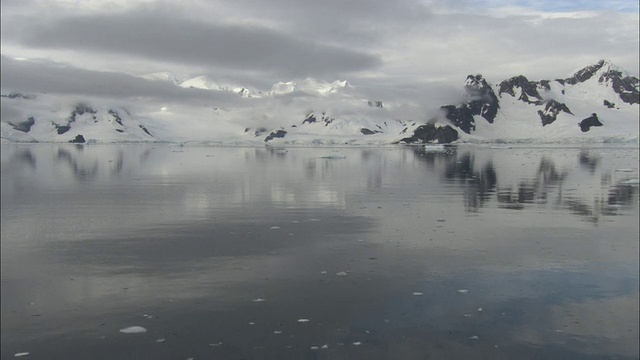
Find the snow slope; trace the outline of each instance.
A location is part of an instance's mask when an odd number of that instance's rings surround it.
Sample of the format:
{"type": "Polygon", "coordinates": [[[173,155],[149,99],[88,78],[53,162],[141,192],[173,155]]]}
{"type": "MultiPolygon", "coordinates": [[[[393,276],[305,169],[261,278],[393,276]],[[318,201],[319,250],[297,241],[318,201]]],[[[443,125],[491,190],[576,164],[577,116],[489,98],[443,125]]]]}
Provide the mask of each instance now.
{"type": "Polygon", "coordinates": [[[149,99],[133,99],[125,104],[109,99],[100,99],[51,94],[20,94],[2,88],[0,135],[3,142],[69,142],[82,135],[86,142],[105,143],[134,142],[190,142],[229,145],[251,144],[314,145],[376,145],[397,143],[418,134],[428,122],[440,129],[450,125],[457,132],[458,142],[477,143],[497,142],[528,143],[638,142],[639,80],[608,61],[604,60],[579,70],[565,79],[531,81],[520,75],[497,83],[490,83],[479,75],[470,76],[461,84],[467,94],[458,103],[426,110],[421,115],[407,118],[405,109],[416,105],[369,98],[346,81],[327,82],[309,78],[275,83],[268,92],[220,83],[206,76],[196,76],[184,81],[170,72],[150,74],[142,77],[148,81],[170,82],[183,91],[193,88],[212,92],[212,100],[209,106],[180,103],[165,104],[149,99]],[[595,113],[602,126],[590,126],[586,132],[578,124],[595,113]],[[234,102],[219,104],[213,94],[235,93],[234,102]]]}

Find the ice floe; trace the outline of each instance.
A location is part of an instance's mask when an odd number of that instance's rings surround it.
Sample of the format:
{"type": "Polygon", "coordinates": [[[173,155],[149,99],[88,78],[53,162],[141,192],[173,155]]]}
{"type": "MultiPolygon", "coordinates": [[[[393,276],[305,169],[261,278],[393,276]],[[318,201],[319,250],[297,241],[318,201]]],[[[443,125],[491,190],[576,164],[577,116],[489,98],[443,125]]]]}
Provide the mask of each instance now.
{"type": "Polygon", "coordinates": [[[129,326],[131,327],[124,328],[119,330],[119,332],[128,334],[139,333],[146,333],[147,331],[147,329],[141,326],[129,326]]]}

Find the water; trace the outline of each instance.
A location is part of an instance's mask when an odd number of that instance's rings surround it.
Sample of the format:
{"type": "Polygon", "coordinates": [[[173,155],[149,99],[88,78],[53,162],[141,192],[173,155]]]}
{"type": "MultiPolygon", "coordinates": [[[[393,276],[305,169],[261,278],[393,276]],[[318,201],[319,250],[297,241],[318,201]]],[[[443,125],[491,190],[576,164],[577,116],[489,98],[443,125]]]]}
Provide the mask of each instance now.
{"type": "Polygon", "coordinates": [[[497,359],[638,359],[638,148],[624,147],[561,148],[557,147],[460,147],[435,151],[406,147],[360,148],[233,148],[132,145],[2,145],[1,192],[2,359],[26,352],[29,359],[394,359],[437,358],[497,359]]]}

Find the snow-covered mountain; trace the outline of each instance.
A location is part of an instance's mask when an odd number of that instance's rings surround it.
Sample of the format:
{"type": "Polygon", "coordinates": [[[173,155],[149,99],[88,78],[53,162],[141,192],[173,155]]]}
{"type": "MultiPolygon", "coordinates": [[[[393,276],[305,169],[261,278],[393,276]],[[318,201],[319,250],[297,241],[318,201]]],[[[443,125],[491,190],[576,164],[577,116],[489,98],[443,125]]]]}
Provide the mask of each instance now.
{"type": "Polygon", "coordinates": [[[382,99],[370,99],[346,81],[325,82],[309,78],[276,83],[265,92],[245,87],[220,83],[206,76],[193,77],[185,80],[169,72],[146,75],[145,80],[171,82],[178,89],[198,89],[212,92],[212,104],[209,108],[182,106],[151,105],[130,111],[128,107],[101,100],[70,99],[52,94],[25,94],[6,92],[2,97],[1,137],[4,142],[128,142],[151,141],[183,142],[188,141],[223,144],[261,144],[306,145],[477,142],[637,142],[640,99],[640,83],[638,79],[605,59],[577,71],[566,78],[551,80],[530,80],[521,74],[492,84],[480,74],[468,76],[462,84],[465,95],[457,102],[434,107],[432,115],[413,119],[399,116],[395,111],[407,105],[382,99]],[[232,91],[238,95],[238,100],[227,108],[213,102],[214,95],[232,91]]]}

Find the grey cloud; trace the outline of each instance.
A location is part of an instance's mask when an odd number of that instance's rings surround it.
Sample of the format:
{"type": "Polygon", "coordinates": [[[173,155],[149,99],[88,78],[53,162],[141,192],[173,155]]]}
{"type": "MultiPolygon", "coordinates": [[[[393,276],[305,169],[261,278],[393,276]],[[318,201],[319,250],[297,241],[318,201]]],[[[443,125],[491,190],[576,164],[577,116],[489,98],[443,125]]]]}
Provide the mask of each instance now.
{"type": "Polygon", "coordinates": [[[3,40],[27,46],[46,49],[67,49],[142,57],[154,61],[165,61],[178,63],[272,72],[291,77],[317,76],[370,69],[380,65],[381,61],[374,55],[335,46],[321,44],[309,39],[301,39],[269,29],[249,26],[227,26],[194,21],[178,16],[170,17],[163,13],[131,12],[123,14],[59,18],[40,20],[33,18],[13,19],[10,26],[3,26],[3,40]]]}
{"type": "Polygon", "coordinates": [[[240,102],[238,96],[234,94],[193,89],[184,89],[167,82],[149,81],[125,74],[84,70],[47,61],[19,61],[3,56],[0,71],[3,92],[14,91],[29,93],[75,94],[79,95],[103,97],[116,99],[145,98],[173,103],[190,103],[196,105],[208,105],[225,104],[225,106],[236,105],[240,102]]]}

